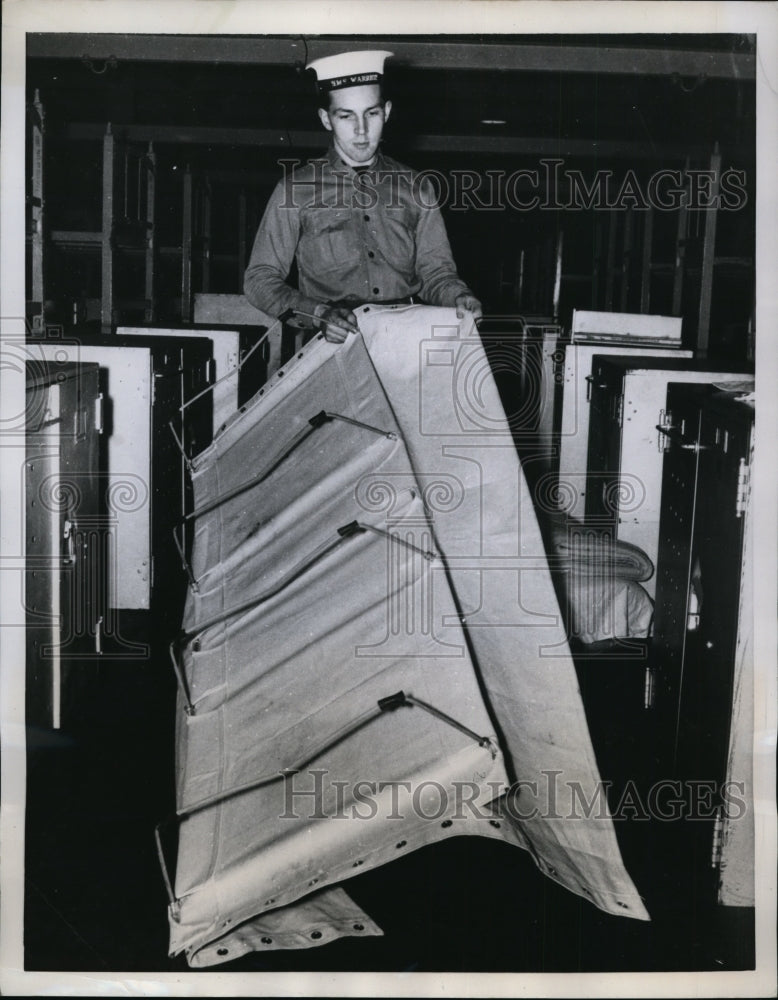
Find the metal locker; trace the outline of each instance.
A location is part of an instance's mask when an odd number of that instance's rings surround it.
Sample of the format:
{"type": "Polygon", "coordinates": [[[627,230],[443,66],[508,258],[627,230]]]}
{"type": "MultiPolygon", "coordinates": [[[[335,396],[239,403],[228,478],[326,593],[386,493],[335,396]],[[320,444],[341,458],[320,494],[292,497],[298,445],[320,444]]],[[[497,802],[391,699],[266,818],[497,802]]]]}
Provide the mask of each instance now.
{"type": "Polygon", "coordinates": [[[537,471],[527,464],[526,470],[529,475],[547,475],[552,473],[556,465],[556,451],[554,439],[554,409],[556,390],[557,365],[559,358],[557,350],[562,328],[552,324],[529,324],[523,339],[520,390],[532,415],[532,454],[525,457],[537,463],[537,471]]]}
{"type": "MultiPolygon", "coordinates": [[[[185,579],[182,569],[189,543],[183,525],[184,514],[191,509],[191,486],[188,468],[189,459],[207,446],[212,438],[212,392],[206,390],[213,380],[212,341],[196,338],[150,338],[144,340],[151,348],[154,385],[152,412],[152,434],[153,442],[151,475],[152,519],[151,551],[153,560],[152,605],[159,625],[170,635],[178,630],[183,612],[185,589],[182,584],[185,579]]],[[[132,336],[128,342],[141,339],[132,336]]]]}
{"type": "Polygon", "coordinates": [[[98,485],[99,436],[102,424],[97,364],[27,363],[25,491],[26,556],[25,584],[27,668],[27,722],[33,726],[59,728],[77,716],[79,697],[92,669],[89,664],[101,653],[102,629],[106,613],[105,588],[105,525],[98,485]]]}
{"type": "Polygon", "coordinates": [[[212,402],[213,417],[212,421],[214,434],[238,409],[245,396],[241,391],[244,382],[243,373],[238,367],[242,359],[260,336],[254,329],[221,327],[194,328],[190,326],[172,327],[141,327],[119,326],[116,331],[119,336],[177,338],[206,338],[213,343],[214,373],[215,379],[219,384],[214,387],[212,402]]]}
{"type": "Polygon", "coordinates": [[[693,352],[672,348],[637,347],[626,342],[622,344],[611,344],[577,342],[573,344],[558,344],[557,352],[558,362],[555,378],[556,387],[554,433],[558,446],[558,491],[561,506],[565,513],[580,519],[585,517],[586,482],[592,376],[592,366],[595,355],[608,356],[623,356],[635,359],[659,358],[691,358],[693,352]]]}
{"type": "Polygon", "coordinates": [[[193,406],[181,407],[212,383],[212,342],[204,338],[162,337],[81,335],[75,330],[71,338],[34,339],[27,345],[31,355],[49,363],[59,358],[74,363],[97,362],[104,401],[104,445],[100,469],[100,482],[109,523],[108,602],[112,609],[148,610],[155,606],[166,616],[171,584],[182,566],[172,536],[173,527],[180,523],[188,487],[187,459],[180,448],[190,455],[206,447],[212,437],[212,392],[206,392],[193,406]]]}
{"type": "MultiPolygon", "coordinates": [[[[658,428],[665,418],[667,387],[669,382],[725,384],[747,380],[750,375],[744,371],[723,370],[714,362],[652,358],[605,357],[594,355],[592,369],[585,513],[587,522],[610,527],[618,539],[640,546],[656,566],[658,556],[660,503],[662,479],[662,455],[668,439],[658,428]]],[[[643,584],[654,597],[656,576],[643,584]]]]}
{"type": "Polygon", "coordinates": [[[753,403],[741,393],[719,391],[712,387],[669,384],[665,434],[669,447],[665,453],[660,526],[660,547],[652,659],[653,699],[657,745],[669,776],[713,789],[705,823],[692,824],[695,858],[705,857],[706,882],[713,880],[718,859],[719,831],[722,815],[722,787],[727,774],[736,668],[741,635],[750,629],[752,609],[741,600],[741,589],[748,570],[744,536],[753,448],[753,403]]]}
{"type": "MultiPolygon", "coordinates": [[[[680,687],[679,723],[676,754],[678,759],[719,780],[724,778],[732,701],[732,686],[739,618],[739,595],[743,564],[744,493],[750,476],[754,408],[731,397],[714,396],[701,407],[696,505],[690,559],[693,577],[696,581],[699,623],[692,657],[685,665],[680,687]]],[[[687,617],[687,631],[695,622],[687,617]]]]}

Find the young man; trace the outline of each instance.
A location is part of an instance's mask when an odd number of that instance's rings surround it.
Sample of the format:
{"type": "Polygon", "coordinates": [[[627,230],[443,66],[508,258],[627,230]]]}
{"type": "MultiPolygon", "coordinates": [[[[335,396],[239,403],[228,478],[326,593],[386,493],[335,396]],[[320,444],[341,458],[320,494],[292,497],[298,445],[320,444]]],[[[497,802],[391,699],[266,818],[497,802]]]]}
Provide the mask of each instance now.
{"type": "Polygon", "coordinates": [[[353,309],[362,303],[416,302],[455,307],[460,318],[467,309],[480,319],[481,304],[457,274],[445,228],[430,180],[382,153],[379,144],[392,107],[381,91],[384,59],[393,53],[378,51],[346,53],[313,61],[308,67],[316,71],[320,98],[319,119],[333,138],[325,159],[315,160],[287,174],[275,187],[258,230],[243,285],[247,299],[262,311],[278,317],[291,309],[322,327],[328,340],[340,342],[358,329],[353,309]],[[288,284],[289,271],[296,258],[299,290],[288,284]]]}

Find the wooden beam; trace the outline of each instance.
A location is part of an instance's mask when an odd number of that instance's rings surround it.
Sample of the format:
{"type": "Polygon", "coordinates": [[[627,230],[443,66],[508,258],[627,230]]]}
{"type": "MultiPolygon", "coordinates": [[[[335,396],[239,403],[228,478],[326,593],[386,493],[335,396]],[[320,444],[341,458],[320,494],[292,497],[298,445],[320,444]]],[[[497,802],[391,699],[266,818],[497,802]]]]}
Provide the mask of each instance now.
{"type": "Polygon", "coordinates": [[[608,220],[608,236],[606,266],[605,307],[605,311],[611,311],[613,303],[614,267],[615,261],[616,235],[617,229],[618,217],[617,212],[610,210],[608,220]]]}
{"type": "Polygon", "coordinates": [[[644,214],[644,221],[641,270],[640,301],[640,313],[650,313],[651,260],[653,239],[653,205],[644,214]]]}
{"type": "Polygon", "coordinates": [[[239,287],[242,287],[247,261],[247,199],[245,187],[241,187],[239,192],[238,213],[238,277],[239,287]]]}
{"type": "MultiPolygon", "coordinates": [[[[532,137],[486,134],[457,135],[431,134],[401,135],[388,133],[387,142],[415,152],[461,152],[503,155],[632,158],[662,162],[672,159],[682,161],[686,155],[707,157],[710,146],[682,144],[655,144],[649,141],[617,140],[596,140],[550,137],[532,137]]],[[[155,146],[167,144],[232,145],[239,147],[262,147],[289,151],[292,155],[298,150],[325,150],[329,142],[329,134],[323,130],[297,130],[240,128],[212,126],[116,125],[114,130],[132,141],[154,142],[155,146]]],[[[68,140],[92,140],[103,135],[103,126],[99,123],[85,122],[66,125],[62,133],[68,140]]]]}
{"type": "Polygon", "coordinates": [[[595,226],[594,236],[593,259],[591,278],[591,307],[593,311],[596,308],[598,299],[600,268],[603,249],[603,225],[602,218],[598,217],[595,226]]]}
{"type": "Polygon", "coordinates": [[[181,313],[182,323],[190,322],[192,315],[192,254],[193,232],[193,177],[188,165],[184,175],[183,184],[182,239],[181,258],[182,262],[181,283],[181,313]]]}
{"type": "Polygon", "coordinates": [[[395,57],[392,65],[417,69],[510,71],[552,73],[583,73],[696,77],[755,80],[755,55],[750,53],[631,47],[616,45],[529,44],[457,42],[443,40],[405,41],[392,37],[391,42],[353,36],[324,40],[318,38],[214,35],[59,33],[28,33],[27,56],[32,59],[88,57],[99,62],[113,56],[120,60],[170,62],[243,64],[293,67],[307,59],[319,58],[366,45],[389,46],[395,57]]]}
{"type": "Polygon", "coordinates": [[[716,144],[710,160],[710,169],[712,180],[710,198],[711,206],[705,209],[705,219],[700,286],[700,295],[696,344],[697,356],[703,358],[707,356],[709,347],[712,293],[716,235],[721,157],[718,144],[716,144]]]}
{"type": "Polygon", "coordinates": [[[200,221],[201,231],[201,245],[200,249],[201,261],[201,291],[205,293],[210,292],[211,254],[211,187],[207,177],[201,185],[201,217],[200,221]]]}
{"type": "MultiPolygon", "coordinates": [[[[156,161],[153,144],[149,143],[147,154],[141,168],[145,171],[146,185],[146,221],[147,225],[145,253],[145,295],[144,322],[149,323],[153,322],[155,318],[155,291],[154,287],[156,248],[155,217],[156,202],[155,197],[156,161]]],[[[140,212],[140,202],[138,207],[140,212]]]]}
{"type": "MultiPolygon", "coordinates": [[[[671,315],[678,317],[681,313],[684,277],[685,271],[686,243],[688,232],[688,211],[687,204],[688,198],[684,198],[678,212],[676,236],[671,315]]],[[[689,189],[689,179],[688,174],[690,159],[687,157],[684,168],[684,186],[687,193],[689,189]]]]}
{"type": "Polygon", "coordinates": [[[633,247],[633,218],[634,210],[630,206],[624,215],[624,225],[623,244],[620,271],[620,312],[626,312],[630,285],[630,275],[633,247]]]}
{"type": "Polygon", "coordinates": [[[109,123],[103,138],[102,232],[101,237],[101,326],[103,334],[111,334],[113,325],[114,289],[113,249],[116,188],[116,142],[109,123]]]}

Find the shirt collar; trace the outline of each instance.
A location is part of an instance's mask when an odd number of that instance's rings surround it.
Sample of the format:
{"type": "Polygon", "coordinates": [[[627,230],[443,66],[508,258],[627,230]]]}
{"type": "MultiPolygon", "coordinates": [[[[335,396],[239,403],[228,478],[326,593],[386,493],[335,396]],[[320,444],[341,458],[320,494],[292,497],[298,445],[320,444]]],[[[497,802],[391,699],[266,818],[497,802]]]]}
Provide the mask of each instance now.
{"type": "MultiPolygon", "coordinates": [[[[356,170],[354,168],[341,159],[335,148],[334,143],[330,143],[326,157],[330,165],[333,169],[341,171],[345,169],[353,174],[356,170]]],[[[368,169],[373,170],[377,170],[381,169],[383,162],[382,150],[379,144],[375,159],[368,169]]]]}

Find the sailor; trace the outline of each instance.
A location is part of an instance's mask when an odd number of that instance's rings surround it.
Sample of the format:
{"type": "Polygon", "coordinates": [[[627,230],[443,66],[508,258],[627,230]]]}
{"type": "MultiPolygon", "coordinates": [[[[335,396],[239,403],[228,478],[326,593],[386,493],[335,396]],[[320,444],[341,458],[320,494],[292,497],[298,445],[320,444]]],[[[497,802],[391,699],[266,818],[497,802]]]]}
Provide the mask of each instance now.
{"type": "Polygon", "coordinates": [[[338,343],[359,329],[353,310],[364,303],[418,302],[455,308],[460,319],[469,310],[477,320],[482,314],[480,302],[458,275],[431,179],[383,154],[379,143],[393,107],[382,91],[384,60],[393,53],[384,51],[358,51],[317,59],[306,66],[316,72],[320,121],[332,138],[326,157],[288,171],[273,191],[257,233],[244,282],[245,297],[255,306],[270,315],[283,316],[294,311],[304,324],[322,327],[328,340],[338,343]],[[288,282],[294,260],[298,270],[298,289],[288,282]]]}

